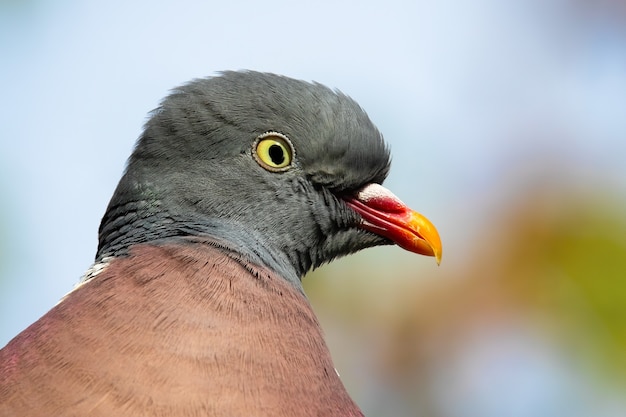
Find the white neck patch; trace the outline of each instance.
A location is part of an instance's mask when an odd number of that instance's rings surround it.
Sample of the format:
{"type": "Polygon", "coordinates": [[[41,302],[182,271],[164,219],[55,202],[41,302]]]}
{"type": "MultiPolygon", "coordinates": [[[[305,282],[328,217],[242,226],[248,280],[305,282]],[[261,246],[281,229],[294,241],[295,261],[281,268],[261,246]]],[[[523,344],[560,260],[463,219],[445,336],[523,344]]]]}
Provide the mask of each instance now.
{"type": "Polygon", "coordinates": [[[105,257],[101,260],[93,264],[83,275],[73,289],[60,299],[57,305],[61,303],[73,292],[84,285],[88,282],[106,269],[106,268],[115,257],[109,256],[111,257],[105,257]]]}

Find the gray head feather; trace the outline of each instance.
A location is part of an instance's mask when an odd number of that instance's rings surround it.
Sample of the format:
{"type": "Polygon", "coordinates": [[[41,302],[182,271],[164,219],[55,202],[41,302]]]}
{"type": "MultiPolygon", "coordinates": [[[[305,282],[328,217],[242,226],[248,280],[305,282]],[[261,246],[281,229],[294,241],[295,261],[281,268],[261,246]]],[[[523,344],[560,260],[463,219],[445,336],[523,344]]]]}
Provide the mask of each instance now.
{"type": "Polygon", "coordinates": [[[389,170],[389,153],[381,135],[365,113],[352,99],[319,84],[304,82],[276,75],[256,72],[225,72],[221,76],[195,80],[174,90],[150,116],[101,224],[97,259],[114,255],[123,255],[131,245],[144,242],[160,242],[187,236],[207,236],[223,242],[249,259],[274,269],[299,286],[299,280],[308,270],[332,259],[370,246],[389,243],[385,239],[357,228],[358,217],[339,198],[371,182],[382,183],[389,170]],[[283,172],[272,172],[263,168],[253,157],[253,144],[258,136],[269,131],[278,132],[289,138],[296,152],[291,168],[283,172]]]}

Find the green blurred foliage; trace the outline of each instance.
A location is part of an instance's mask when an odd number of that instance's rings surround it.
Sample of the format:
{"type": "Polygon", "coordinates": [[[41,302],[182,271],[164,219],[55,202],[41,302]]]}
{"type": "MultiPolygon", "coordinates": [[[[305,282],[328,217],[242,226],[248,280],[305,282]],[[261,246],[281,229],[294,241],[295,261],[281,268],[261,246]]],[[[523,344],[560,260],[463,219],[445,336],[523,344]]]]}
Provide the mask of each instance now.
{"type": "Polygon", "coordinates": [[[626,383],[626,285],[626,207],[620,202],[611,200],[609,195],[564,195],[555,190],[544,190],[530,196],[529,202],[517,208],[509,220],[510,239],[513,243],[501,263],[502,274],[513,278],[508,283],[509,296],[521,302],[522,308],[542,318],[538,325],[543,326],[572,352],[590,361],[592,371],[600,371],[606,376],[619,378],[622,383],[626,383]]]}

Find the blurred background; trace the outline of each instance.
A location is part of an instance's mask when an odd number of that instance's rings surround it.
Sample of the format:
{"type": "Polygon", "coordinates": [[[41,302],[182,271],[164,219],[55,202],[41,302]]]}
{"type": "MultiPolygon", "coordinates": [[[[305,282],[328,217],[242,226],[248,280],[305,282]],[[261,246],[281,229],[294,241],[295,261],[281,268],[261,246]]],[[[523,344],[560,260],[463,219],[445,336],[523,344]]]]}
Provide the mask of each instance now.
{"type": "Polygon", "coordinates": [[[371,249],[321,268],[304,279],[307,292],[323,324],[336,365],[349,391],[367,415],[446,417],[626,416],[626,3],[617,0],[435,1],[202,2],[1,0],[0,11],[0,347],[53,306],[76,283],[95,257],[98,224],[148,112],[177,84],[228,69],[251,69],[274,72],[339,88],[363,106],[391,145],[394,163],[386,185],[412,207],[429,217],[440,231],[444,245],[443,264],[390,247],[371,249]]]}

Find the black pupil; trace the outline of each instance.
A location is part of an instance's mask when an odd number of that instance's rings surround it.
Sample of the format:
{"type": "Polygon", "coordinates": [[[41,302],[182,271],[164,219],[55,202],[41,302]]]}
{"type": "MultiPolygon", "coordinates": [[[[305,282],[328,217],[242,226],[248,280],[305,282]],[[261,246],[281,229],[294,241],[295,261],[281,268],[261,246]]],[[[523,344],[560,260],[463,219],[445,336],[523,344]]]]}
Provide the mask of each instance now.
{"type": "Polygon", "coordinates": [[[283,150],[279,145],[272,145],[269,149],[269,155],[272,161],[275,165],[281,165],[285,160],[285,158],[283,150]]]}

